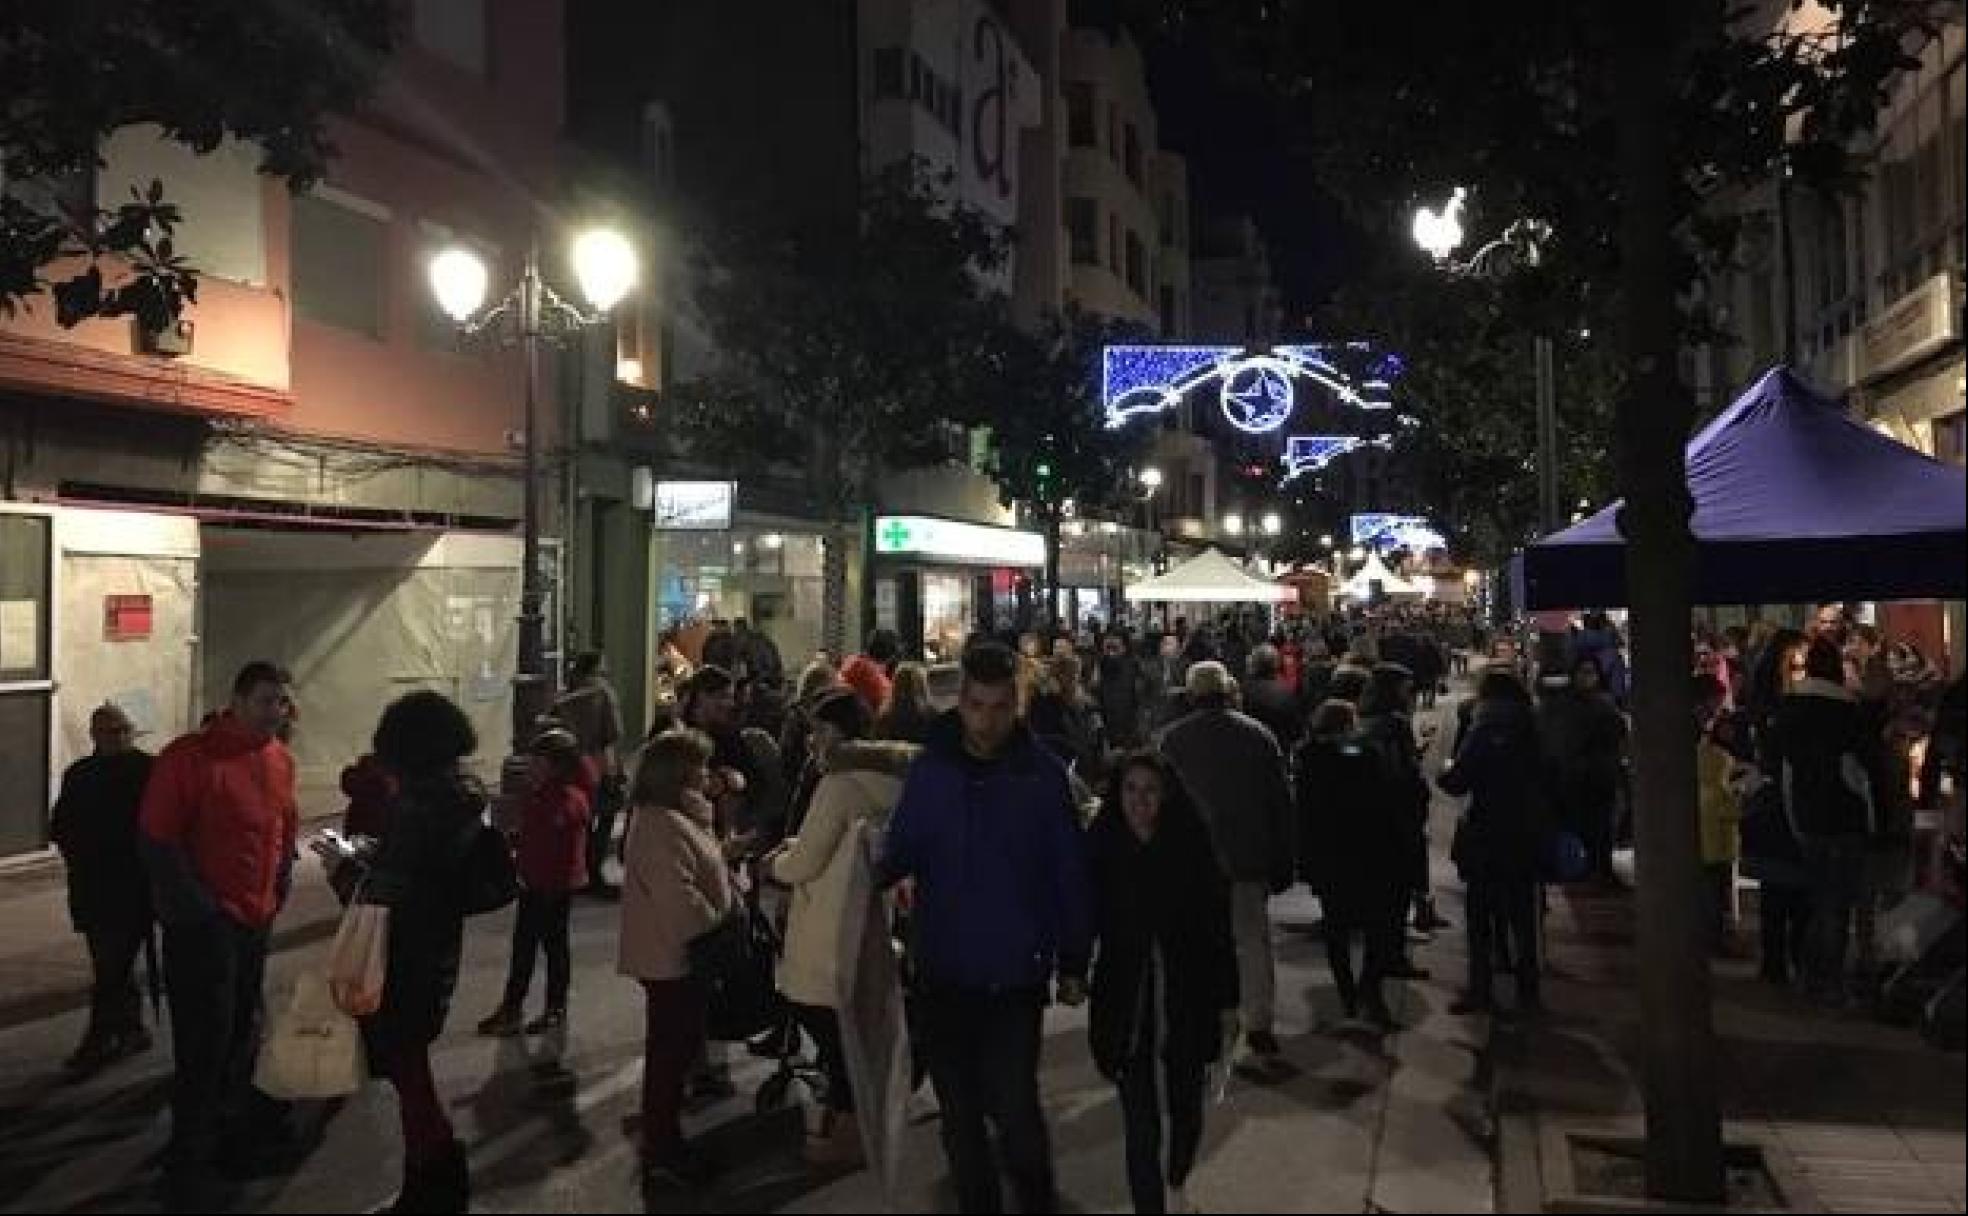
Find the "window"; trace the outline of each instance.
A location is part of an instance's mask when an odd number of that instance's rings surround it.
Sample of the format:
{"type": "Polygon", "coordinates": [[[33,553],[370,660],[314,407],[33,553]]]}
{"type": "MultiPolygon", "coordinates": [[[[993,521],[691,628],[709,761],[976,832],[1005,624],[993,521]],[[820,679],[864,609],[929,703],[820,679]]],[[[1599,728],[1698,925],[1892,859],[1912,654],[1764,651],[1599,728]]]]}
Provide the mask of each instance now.
{"type": "Polygon", "coordinates": [[[1146,295],[1145,264],[1145,251],[1143,243],[1138,234],[1130,230],[1126,233],[1125,244],[1125,257],[1126,279],[1129,287],[1138,295],[1146,295]]]}
{"type": "Polygon", "coordinates": [[[384,336],[383,291],[388,211],[318,192],[294,197],[292,212],[292,264],[294,308],[299,316],[380,339],[384,336]]]}
{"type": "Polygon", "coordinates": [[[1069,235],[1072,263],[1082,265],[1100,265],[1099,213],[1097,201],[1087,198],[1069,198],[1066,207],[1066,218],[1069,235]]]}
{"type": "Polygon", "coordinates": [[[1096,148],[1099,142],[1097,129],[1094,87],[1090,82],[1076,81],[1066,83],[1063,90],[1067,116],[1069,146],[1081,148],[1096,148]]]}
{"type": "Polygon", "coordinates": [[[464,70],[480,76],[486,75],[487,49],[486,0],[412,0],[412,32],[416,42],[434,55],[464,70]]]}
{"type": "Polygon", "coordinates": [[[1118,214],[1110,214],[1108,218],[1108,243],[1109,269],[1116,274],[1121,273],[1123,256],[1120,224],[1118,214]]]}
{"type": "Polygon", "coordinates": [[[902,49],[893,47],[878,49],[874,52],[872,70],[874,96],[878,99],[898,99],[904,96],[903,88],[904,74],[902,49]]]}
{"type": "Polygon", "coordinates": [[[164,182],[166,198],[181,208],[183,218],[174,235],[175,249],[205,275],[255,285],[266,282],[264,180],[258,171],[259,154],[255,146],[229,138],[208,153],[200,154],[185,145],[164,137],[159,126],[143,124],[118,129],[104,144],[98,196],[110,210],[129,200],[131,188],[145,189],[154,179],[164,182]]]}
{"type": "Polygon", "coordinates": [[[1125,126],[1124,151],[1124,166],[1127,177],[1138,186],[1142,181],[1142,151],[1138,129],[1132,122],[1125,126]]]}

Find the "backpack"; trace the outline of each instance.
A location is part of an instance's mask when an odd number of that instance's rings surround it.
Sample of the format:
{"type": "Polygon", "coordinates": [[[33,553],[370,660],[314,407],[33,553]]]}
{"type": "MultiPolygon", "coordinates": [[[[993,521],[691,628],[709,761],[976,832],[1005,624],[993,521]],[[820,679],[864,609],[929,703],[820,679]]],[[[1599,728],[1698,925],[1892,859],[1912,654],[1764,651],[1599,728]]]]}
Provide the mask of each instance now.
{"type": "Polygon", "coordinates": [[[466,846],[460,874],[460,906],[466,916],[477,916],[499,911],[516,901],[522,889],[512,844],[504,832],[482,821],[475,821],[470,829],[471,837],[466,846]]]}

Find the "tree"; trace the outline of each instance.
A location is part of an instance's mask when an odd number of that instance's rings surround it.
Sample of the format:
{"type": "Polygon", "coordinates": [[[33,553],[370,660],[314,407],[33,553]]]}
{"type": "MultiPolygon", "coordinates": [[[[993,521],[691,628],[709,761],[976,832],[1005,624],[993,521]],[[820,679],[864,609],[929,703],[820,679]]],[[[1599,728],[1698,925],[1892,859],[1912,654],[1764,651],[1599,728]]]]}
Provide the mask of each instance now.
{"type": "Polygon", "coordinates": [[[1694,415],[1676,366],[1681,342],[1705,334],[1704,274],[1731,255],[1736,225],[1703,205],[1717,187],[1777,180],[1830,191],[1853,178],[1852,138],[1872,123],[1893,73],[1912,65],[1906,40],[1933,27],[1944,6],[1922,0],[1821,0],[1828,22],[1802,31],[1753,29],[1718,0],[1616,5],[1524,0],[1492,5],[1372,6],[1248,6],[1232,0],[1179,0],[1149,7],[1197,46],[1217,46],[1274,88],[1299,139],[1285,154],[1309,157],[1365,230],[1398,235],[1412,206],[1466,184],[1483,206],[1474,230],[1494,231],[1521,215],[1553,224],[1560,304],[1589,298],[1617,324],[1623,358],[1615,443],[1635,655],[1635,754],[1642,871],[1638,925],[1645,1052],[1648,1193],[1660,1198],[1715,1203],[1724,1192],[1706,965],[1692,916],[1700,901],[1694,778],[1686,735],[1693,550],[1682,448],[1694,415]],[[1398,48],[1393,56],[1362,54],[1363,47],[1398,48]]]}
{"type": "Polygon", "coordinates": [[[942,182],[912,163],[900,163],[868,178],[850,222],[762,228],[756,216],[708,217],[694,275],[694,317],[714,355],[711,370],[675,388],[676,436],[687,451],[709,462],[756,476],[793,470],[809,497],[836,524],[824,566],[827,646],[844,647],[849,519],[872,503],[882,470],[932,464],[951,457],[950,427],[986,418],[1006,347],[997,335],[1008,324],[1005,300],[987,282],[1008,255],[1007,235],[976,210],[948,202],[942,182]]]}
{"type": "Polygon", "coordinates": [[[74,0],[64,3],[0,4],[0,80],[6,81],[7,113],[0,127],[0,280],[0,315],[12,315],[25,300],[48,290],[64,327],[92,317],[135,315],[150,329],[163,329],[197,296],[197,269],[175,250],[171,235],[183,216],[160,181],[106,207],[64,195],[63,182],[85,181],[100,167],[102,140],[122,127],[154,123],[166,138],[206,154],[229,136],[259,145],[262,171],[301,190],[319,179],[334,152],[325,127],[331,113],[352,108],[369,95],[395,41],[391,0],[326,0],[300,5],[244,0],[74,0]]]}
{"type": "Polygon", "coordinates": [[[1131,462],[1140,445],[1140,431],[1107,429],[1104,405],[1096,389],[1103,346],[1139,339],[1139,329],[1074,311],[1048,318],[1035,334],[1004,326],[996,334],[1001,346],[999,381],[987,417],[995,449],[993,471],[1003,503],[1026,502],[1046,541],[1043,620],[1056,624],[1062,531],[1069,503],[1079,514],[1127,503],[1131,462]]]}

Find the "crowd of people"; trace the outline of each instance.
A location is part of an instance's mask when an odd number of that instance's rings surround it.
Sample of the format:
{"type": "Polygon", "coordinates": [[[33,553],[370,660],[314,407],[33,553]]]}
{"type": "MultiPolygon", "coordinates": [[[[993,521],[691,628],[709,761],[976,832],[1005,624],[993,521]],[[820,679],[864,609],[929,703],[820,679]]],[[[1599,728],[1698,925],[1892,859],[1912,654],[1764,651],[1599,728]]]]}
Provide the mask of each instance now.
{"type": "MultiPolygon", "coordinates": [[[[647,1183],[691,1189],[717,1169],[682,1133],[687,1103],[732,1095],[731,1043],[709,1041],[703,941],[742,915],[768,915],[764,887],[787,891],[775,983],[799,1035],[768,1034],[753,1050],[814,1049],[822,1085],[805,1152],[817,1166],[860,1165],[866,1141],[845,1040],[855,907],[878,906],[898,945],[917,1084],[930,1081],[962,1210],[999,1211],[1001,1165],[1024,1211],[1052,1210],[1056,1190],[1039,1097],[1040,1026],[1048,1004],[1090,1002],[1088,1050],[1124,1110],[1127,1178],[1137,1211],[1181,1210],[1201,1135],[1206,1070],[1232,1057],[1260,1071],[1280,1066],[1269,901],[1302,880],[1319,896],[1332,979],[1346,1018],[1395,1029],[1387,981],[1425,976],[1408,950],[1443,922],[1429,897],[1428,788],[1414,713],[1487,640],[1466,617],[1433,610],[1264,626],[1236,615],[1208,624],[975,639],[962,658],[955,708],[937,712],[927,671],[882,631],[844,662],[818,655],[791,681],[771,643],[752,630],[702,638],[696,663],[665,638],[659,711],[645,739],[630,742],[601,657],[585,654],[531,740],[526,789],[504,817],[520,886],[504,995],[477,1027],[489,1037],[553,1033],[575,1017],[569,914],[584,889],[619,901],[618,971],[640,987],[647,1020],[640,1140],[647,1183]],[[526,1016],[538,956],[546,957],[544,1004],[526,1016]]],[[[87,1032],[68,1067],[84,1075],[150,1046],[132,971],[158,922],[176,1065],[165,1184],[174,1210],[207,1210],[228,1153],[278,1124],[250,1087],[270,929],[292,888],[300,816],[287,737],[298,714],[292,678],[267,662],[240,671],[228,707],[151,759],[114,705],[91,718],[96,751],[67,774],[53,825],[97,978],[87,1032]]],[[[1914,880],[1912,808],[1960,780],[1962,685],[1829,608],[1808,633],[1759,627],[1697,638],[1702,850],[1712,878],[1714,948],[1730,949],[1725,915],[1737,866],[1761,882],[1762,974],[1836,1005],[1868,971],[1869,918],[1914,880]]],[[[1528,682],[1514,660],[1485,662],[1459,718],[1440,788],[1466,800],[1450,852],[1468,891],[1469,973],[1456,1013],[1495,1010],[1494,976],[1511,973],[1519,1011],[1539,1009],[1538,883],[1556,878],[1610,881],[1626,755],[1625,670],[1617,631],[1598,617],[1576,632],[1565,663],[1528,682]]],[[[448,1022],[472,900],[464,890],[493,800],[466,771],[478,741],[464,712],[439,694],[417,691],[385,708],[368,753],[343,773],[347,836],[373,839],[374,850],[330,876],[343,901],[391,909],[382,1006],[361,1020],[370,1067],[398,1093],[406,1163],[396,1211],[464,1211],[470,1191],[465,1155],[436,1090],[428,1051],[448,1022]]]]}

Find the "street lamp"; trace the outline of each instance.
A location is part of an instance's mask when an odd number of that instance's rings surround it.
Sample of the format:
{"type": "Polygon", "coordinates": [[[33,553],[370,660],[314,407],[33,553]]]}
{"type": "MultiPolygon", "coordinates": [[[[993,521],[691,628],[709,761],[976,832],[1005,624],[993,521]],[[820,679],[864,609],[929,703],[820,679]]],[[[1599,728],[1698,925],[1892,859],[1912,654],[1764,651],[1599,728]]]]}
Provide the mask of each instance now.
{"type": "Polygon", "coordinates": [[[1331,550],[1334,546],[1334,540],[1333,535],[1329,534],[1322,534],[1319,539],[1319,546],[1325,550],[1331,550]]]}
{"type": "Polygon", "coordinates": [[[1141,470],[1138,476],[1141,485],[1151,494],[1160,489],[1163,484],[1163,474],[1159,468],[1151,466],[1141,470]]]}
{"type": "Polygon", "coordinates": [[[1363,563],[1367,558],[1368,554],[1364,546],[1355,545],[1350,551],[1348,555],[1349,559],[1356,563],[1363,563]]]}
{"type": "Polygon", "coordinates": [[[1275,538],[1281,534],[1283,529],[1283,522],[1281,516],[1275,512],[1267,512],[1263,517],[1261,523],[1262,530],[1267,536],[1275,538]]]}
{"type": "Polygon", "coordinates": [[[1242,516],[1236,513],[1226,514],[1222,521],[1222,529],[1227,536],[1241,536],[1244,530],[1244,521],[1242,516]]]}
{"type": "MultiPolygon", "coordinates": [[[[1413,238],[1441,268],[1453,275],[1500,279],[1519,266],[1540,266],[1544,248],[1552,237],[1552,227],[1541,219],[1521,218],[1508,225],[1502,236],[1481,247],[1468,260],[1457,263],[1452,257],[1466,236],[1460,219],[1468,190],[1458,186],[1440,212],[1417,207],[1412,226],[1413,238]]],[[[1540,531],[1546,535],[1558,529],[1557,458],[1553,346],[1550,337],[1540,333],[1533,338],[1533,358],[1536,387],[1537,459],[1540,531]]]]}
{"type": "Polygon", "coordinates": [[[506,343],[519,345],[525,353],[524,404],[523,568],[513,708],[513,756],[524,755],[539,717],[547,707],[540,555],[539,453],[536,390],[542,344],[568,342],[584,327],[600,323],[637,283],[638,267],[633,245],[621,234],[600,228],[579,234],[571,249],[576,278],[589,309],[571,304],[545,283],[540,271],[537,243],[530,246],[517,283],[497,303],[485,308],[491,272],[479,253],[459,245],[437,253],[428,264],[429,285],[438,304],[466,336],[496,334],[506,343]]]}

